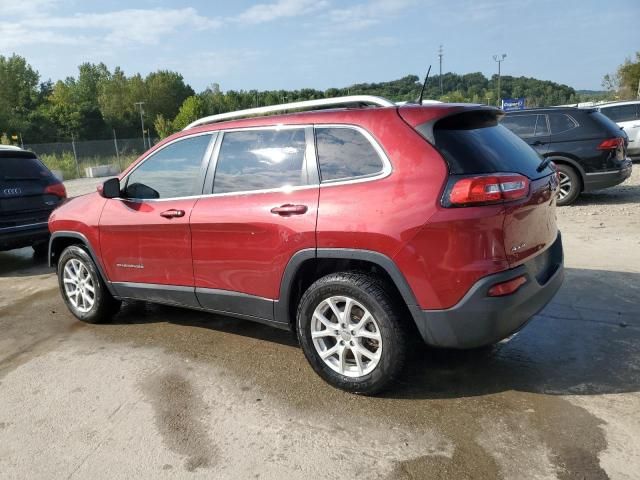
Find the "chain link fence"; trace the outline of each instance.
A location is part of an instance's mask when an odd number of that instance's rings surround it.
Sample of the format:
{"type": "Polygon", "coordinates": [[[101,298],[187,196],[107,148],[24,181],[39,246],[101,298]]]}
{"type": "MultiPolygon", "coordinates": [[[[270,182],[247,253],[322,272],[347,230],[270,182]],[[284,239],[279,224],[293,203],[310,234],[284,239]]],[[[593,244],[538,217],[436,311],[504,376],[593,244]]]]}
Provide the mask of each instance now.
{"type": "Polygon", "coordinates": [[[76,178],[111,176],[117,175],[130,165],[136,158],[149,148],[143,138],[115,139],[101,140],[78,141],[34,144],[25,144],[24,148],[33,151],[48,167],[65,180],[76,178]]]}

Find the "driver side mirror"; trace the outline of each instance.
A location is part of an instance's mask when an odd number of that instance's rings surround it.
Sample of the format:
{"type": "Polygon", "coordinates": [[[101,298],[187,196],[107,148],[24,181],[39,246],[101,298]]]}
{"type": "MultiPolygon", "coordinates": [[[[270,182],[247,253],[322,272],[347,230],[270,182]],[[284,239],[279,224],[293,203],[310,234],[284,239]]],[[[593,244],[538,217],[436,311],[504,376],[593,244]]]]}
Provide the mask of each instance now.
{"type": "Polygon", "coordinates": [[[100,186],[98,188],[99,193],[105,198],[115,198],[119,197],[121,192],[120,187],[120,183],[118,178],[112,178],[107,180],[100,186]]]}

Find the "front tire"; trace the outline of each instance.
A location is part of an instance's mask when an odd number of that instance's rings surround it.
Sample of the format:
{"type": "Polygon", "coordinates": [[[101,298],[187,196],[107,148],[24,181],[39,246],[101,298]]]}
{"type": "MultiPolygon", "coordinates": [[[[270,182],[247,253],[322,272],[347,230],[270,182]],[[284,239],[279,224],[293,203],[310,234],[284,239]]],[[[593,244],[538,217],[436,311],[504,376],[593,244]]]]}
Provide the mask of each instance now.
{"type": "Polygon", "coordinates": [[[572,204],[576,200],[580,193],[582,184],[580,177],[576,170],[572,167],[564,164],[557,164],[556,168],[559,180],[559,187],[557,201],[557,206],[564,206],[572,204]]]}
{"type": "Polygon", "coordinates": [[[102,279],[92,259],[85,249],[77,245],[73,245],[66,248],[62,253],[58,262],[58,280],[61,294],[65,303],[73,315],[82,321],[89,323],[99,323],[107,320],[117,312],[120,306],[120,302],[112,297],[102,279]]]}
{"type": "Polygon", "coordinates": [[[316,373],[333,386],[352,393],[375,394],[387,387],[396,379],[404,367],[407,351],[407,332],[400,313],[405,311],[380,280],[363,273],[341,272],[323,277],[310,286],[301,298],[297,313],[297,328],[298,338],[307,359],[316,373]]]}

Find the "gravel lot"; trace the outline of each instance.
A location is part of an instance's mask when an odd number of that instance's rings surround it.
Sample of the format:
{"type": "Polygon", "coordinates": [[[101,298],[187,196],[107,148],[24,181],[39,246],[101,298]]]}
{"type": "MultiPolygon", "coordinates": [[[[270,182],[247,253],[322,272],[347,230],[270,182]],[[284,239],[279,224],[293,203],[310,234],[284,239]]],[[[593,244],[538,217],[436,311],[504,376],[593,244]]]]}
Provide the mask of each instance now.
{"type": "MultiPolygon", "coordinates": [[[[640,470],[640,189],[640,164],[625,185],[582,197],[577,204],[557,211],[565,245],[567,278],[556,299],[514,339],[485,352],[456,352],[425,349],[415,353],[409,372],[395,390],[379,398],[357,397],[332,389],[315,376],[289,334],[235,319],[138,303],[128,304],[112,323],[97,326],[78,323],[64,308],[53,273],[27,249],[0,253],[0,421],[0,478],[249,478],[530,479],[638,479],[640,470]]],[[[93,191],[98,180],[79,180],[66,183],[70,195],[93,191]]]]}

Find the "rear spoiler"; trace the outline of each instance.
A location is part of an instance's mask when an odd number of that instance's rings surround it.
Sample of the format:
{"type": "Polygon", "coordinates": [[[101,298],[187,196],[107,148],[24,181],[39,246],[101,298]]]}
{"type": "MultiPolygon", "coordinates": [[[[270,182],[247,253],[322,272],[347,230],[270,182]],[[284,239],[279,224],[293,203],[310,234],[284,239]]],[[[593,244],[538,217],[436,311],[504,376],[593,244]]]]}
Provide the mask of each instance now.
{"type": "Polygon", "coordinates": [[[421,126],[420,132],[431,144],[435,144],[434,129],[436,125],[440,128],[453,129],[470,129],[495,126],[504,115],[504,111],[498,108],[484,105],[462,104],[444,104],[441,108],[413,106],[403,106],[398,109],[399,116],[407,123],[414,128],[421,126]]]}

